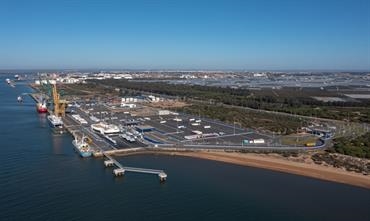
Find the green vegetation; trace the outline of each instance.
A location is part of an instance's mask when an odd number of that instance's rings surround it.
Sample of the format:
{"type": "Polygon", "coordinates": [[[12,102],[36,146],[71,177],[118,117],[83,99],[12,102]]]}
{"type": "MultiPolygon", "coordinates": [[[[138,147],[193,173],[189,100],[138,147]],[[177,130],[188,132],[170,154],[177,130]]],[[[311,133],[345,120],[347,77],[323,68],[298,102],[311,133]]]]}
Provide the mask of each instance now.
{"type": "Polygon", "coordinates": [[[370,170],[370,164],[367,159],[359,159],[354,157],[338,154],[326,152],[317,152],[312,155],[311,158],[314,162],[315,163],[320,165],[324,164],[325,165],[331,165],[337,168],[340,168],[345,169],[348,171],[352,171],[366,175],[369,174],[370,170]]]}
{"type": "Polygon", "coordinates": [[[334,139],[334,144],[332,148],[328,149],[329,152],[334,152],[343,154],[357,157],[370,159],[370,132],[367,133],[361,136],[351,139],[347,137],[342,137],[334,139]]]}
{"type": "Polygon", "coordinates": [[[57,90],[61,91],[64,91],[64,94],[68,96],[76,96],[95,95],[117,95],[119,94],[110,87],[105,86],[96,84],[85,84],[79,83],[81,84],[66,84],[58,85],[59,89],[57,90]]]}
{"type": "Polygon", "coordinates": [[[215,87],[208,86],[190,85],[178,85],[168,84],[164,82],[152,82],[138,81],[118,80],[114,80],[106,79],[108,80],[95,81],[91,81],[97,84],[105,85],[109,85],[113,87],[122,88],[131,90],[144,91],[152,93],[161,94],[171,96],[176,96],[182,99],[186,100],[188,99],[203,100],[222,103],[227,104],[232,104],[237,103],[237,101],[243,99],[249,95],[249,90],[215,87]]]}
{"type": "Polygon", "coordinates": [[[284,88],[277,90],[270,89],[254,90],[225,88],[209,86],[187,85],[176,85],[163,82],[132,81],[124,80],[116,80],[109,79],[98,81],[91,81],[95,84],[104,85],[108,85],[114,88],[123,88],[127,90],[143,91],[165,95],[178,97],[184,100],[196,100],[214,104],[220,103],[230,105],[245,107],[296,114],[300,115],[316,117],[357,122],[363,122],[370,123],[370,101],[366,100],[349,102],[325,102],[317,100],[311,97],[320,96],[326,96],[343,97],[343,95],[331,89],[323,90],[316,88],[284,88]]]}

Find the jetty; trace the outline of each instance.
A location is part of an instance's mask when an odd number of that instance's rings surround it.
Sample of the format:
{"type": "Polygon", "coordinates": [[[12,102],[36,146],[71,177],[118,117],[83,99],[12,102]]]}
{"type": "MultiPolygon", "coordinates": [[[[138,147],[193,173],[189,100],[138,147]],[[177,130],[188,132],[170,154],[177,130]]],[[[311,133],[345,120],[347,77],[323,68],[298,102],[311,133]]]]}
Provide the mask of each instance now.
{"type": "Polygon", "coordinates": [[[133,172],[140,173],[153,174],[158,176],[160,181],[160,182],[164,182],[166,180],[167,176],[167,174],[162,170],[149,169],[143,168],[129,167],[125,167],[119,163],[119,162],[109,155],[103,152],[103,155],[109,160],[106,160],[105,159],[104,164],[107,168],[108,167],[114,166],[119,167],[113,170],[113,174],[116,176],[120,176],[124,175],[125,172],[133,172]]]}
{"type": "Polygon", "coordinates": [[[44,97],[45,99],[49,99],[49,96],[45,95],[47,94],[39,93],[24,93],[24,95],[28,94],[36,103],[40,103],[41,101],[41,97],[44,97]]]}
{"type": "MultiPolygon", "coordinates": [[[[149,169],[143,168],[129,167],[125,167],[112,157],[111,154],[115,154],[128,152],[135,151],[139,151],[143,149],[143,147],[130,148],[129,150],[116,148],[112,144],[117,144],[117,142],[111,138],[105,135],[102,136],[106,138],[111,142],[107,142],[103,139],[102,139],[92,131],[88,125],[83,125],[75,120],[69,115],[61,115],[64,123],[64,128],[76,138],[78,132],[86,134],[89,139],[89,144],[93,149],[93,156],[98,157],[104,157],[108,159],[104,161],[105,167],[111,167],[116,166],[117,168],[113,170],[114,176],[122,176],[126,172],[131,172],[158,175],[160,182],[164,182],[167,178],[167,174],[162,170],[149,169]]],[[[41,92],[36,93],[27,93],[36,103],[40,103],[42,98],[47,96],[41,92]]],[[[78,113],[83,115],[85,114],[81,111],[79,109],[78,113]]],[[[87,121],[91,124],[90,120],[87,121]]],[[[56,94],[56,92],[53,93],[56,94]]]]}

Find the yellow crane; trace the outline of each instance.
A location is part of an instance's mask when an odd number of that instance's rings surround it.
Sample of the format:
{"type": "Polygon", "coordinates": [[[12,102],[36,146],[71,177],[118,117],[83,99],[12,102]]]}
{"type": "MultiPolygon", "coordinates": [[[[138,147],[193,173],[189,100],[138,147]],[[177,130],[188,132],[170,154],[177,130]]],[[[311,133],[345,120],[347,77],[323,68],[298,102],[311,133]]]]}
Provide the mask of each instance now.
{"type": "Polygon", "coordinates": [[[65,110],[67,106],[67,102],[66,100],[62,100],[61,101],[60,96],[57,92],[57,89],[56,84],[53,84],[53,88],[52,93],[53,97],[54,111],[55,116],[65,116],[65,110]]]}

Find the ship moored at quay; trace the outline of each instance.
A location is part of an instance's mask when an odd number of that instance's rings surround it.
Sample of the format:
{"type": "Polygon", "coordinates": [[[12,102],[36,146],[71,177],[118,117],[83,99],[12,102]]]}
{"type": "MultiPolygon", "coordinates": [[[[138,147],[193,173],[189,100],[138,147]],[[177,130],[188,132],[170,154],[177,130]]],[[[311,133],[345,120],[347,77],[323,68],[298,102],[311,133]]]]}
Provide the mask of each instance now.
{"type": "Polygon", "coordinates": [[[53,114],[51,114],[47,116],[47,118],[51,127],[54,128],[60,127],[59,128],[63,126],[63,123],[62,118],[57,116],[53,114]]]}
{"type": "Polygon", "coordinates": [[[36,104],[36,109],[38,113],[47,113],[48,111],[47,106],[45,101],[43,101],[36,104]]]}
{"type": "Polygon", "coordinates": [[[86,141],[86,137],[84,135],[80,138],[82,139],[78,139],[76,135],[75,138],[72,142],[73,146],[74,144],[75,149],[79,154],[82,157],[90,157],[92,155],[92,151],[89,145],[86,141]]]}

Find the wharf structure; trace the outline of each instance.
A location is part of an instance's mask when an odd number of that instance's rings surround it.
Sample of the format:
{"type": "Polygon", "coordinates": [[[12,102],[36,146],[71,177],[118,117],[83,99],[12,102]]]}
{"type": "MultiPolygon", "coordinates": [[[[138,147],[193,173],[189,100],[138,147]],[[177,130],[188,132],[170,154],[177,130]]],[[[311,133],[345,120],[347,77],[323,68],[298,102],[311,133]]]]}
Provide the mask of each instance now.
{"type": "MultiPolygon", "coordinates": [[[[149,169],[145,168],[127,167],[124,166],[112,157],[112,155],[116,154],[133,152],[142,151],[146,149],[144,148],[136,148],[122,149],[118,149],[104,150],[95,143],[100,142],[95,136],[90,136],[90,145],[92,145],[93,152],[93,156],[96,157],[105,157],[107,160],[104,161],[105,168],[106,167],[116,166],[117,168],[113,170],[113,175],[117,177],[118,176],[122,176],[126,172],[132,172],[157,175],[159,178],[160,182],[164,182],[167,178],[167,174],[162,170],[149,169]]],[[[75,136],[79,136],[75,133],[75,131],[71,129],[72,127],[68,123],[65,127],[69,133],[70,133],[75,136]]]]}
{"type": "MultiPolygon", "coordinates": [[[[92,131],[87,129],[81,125],[77,124],[69,115],[64,115],[63,113],[62,117],[64,124],[64,128],[73,136],[80,136],[77,134],[82,133],[87,135],[89,144],[92,148],[94,157],[104,157],[108,159],[103,162],[106,167],[114,166],[114,164],[117,168],[113,170],[114,176],[122,176],[126,172],[131,172],[158,175],[160,182],[164,182],[167,178],[167,174],[162,170],[149,169],[145,168],[127,167],[124,166],[112,157],[111,154],[115,154],[130,151],[142,150],[142,148],[117,149],[103,140],[103,139],[92,131]]],[[[29,95],[36,103],[40,102],[41,93],[30,93],[29,95]]],[[[49,115],[51,112],[49,109],[49,115]]]]}
{"type": "MultiPolygon", "coordinates": [[[[157,175],[159,178],[160,182],[164,182],[167,178],[167,174],[162,170],[149,169],[145,168],[127,167],[124,166],[112,157],[111,155],[116,154],[140,151],[144,150],[146,148],[136,148],[122,149],[118,149],[104,150],[97,145],[96,142],[98,141],[95,136],[88,136],[93,138],[91,139],[90,137],[90,145],[92,145],[93,152],[93,156],[96,157],[104,157],[108,159],[104,161],[105,168],[106,167],[116,166],[117,168],[113,170],[113,175],[117,177],[118,176],[122,176],[126,172],[132,172],[157,175]]],[[[71,128],[73,127],[67,125],[65,128],[66,128],[68,132],[75,136],[77,136],[71,128]]]]}
{"type": "Polygon", "coordinates": [[[129,167],[125,167],[123,166],[117,161],[109,155],[104,153],[102,154],[109,160],[105,160],[103,164],[107,167],[109,167],[114,165],[119,168],[117,168],[113,170],[113,174],[116,176],[122,176],[126,171],[129,172],[145,173],[149,174],[153,174],[158,175],[159,178],[161,182],[165,181],[167,177],[167,174],[162,170],[158,170],[142,168],[129,167]]]}

